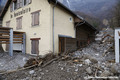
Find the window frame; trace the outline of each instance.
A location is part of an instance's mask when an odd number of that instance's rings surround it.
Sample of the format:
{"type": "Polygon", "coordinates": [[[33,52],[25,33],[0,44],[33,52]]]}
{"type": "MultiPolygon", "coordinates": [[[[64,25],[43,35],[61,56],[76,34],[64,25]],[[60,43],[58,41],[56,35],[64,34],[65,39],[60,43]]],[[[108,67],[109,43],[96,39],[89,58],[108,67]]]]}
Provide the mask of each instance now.
{"type": "Polygon", "coordinates": [[[37,10],[37,11],[31,13],[31,18],[32,18],[31,25],[33,28],[34,26],[39,26],[40,25],[40,12],[41,10],[37,10]],[[37,18],[38,20],[35,20],[35,18],[37,18]],[[38,23],[34,22],[37,21],[38,23]],[[37,14],[39,15],[37,16],[37,14]],[[37,16],[37,17],[36,17],[37,16]],[[33,18],[34,18],[34,19],[33,18]],[[33,21],[34,20],[34,21],[33,21]]]}
{"type": "Polygon", "coordinates": [[[16,18],[16,30],[18,30],[22,29],[22,18],[23,16],[16,18]],[[21,19],[21,23],[20,21],[21,19]],[[18,22],[19,22],[19,23],[18,24],[18,22]],[[21,25],[20,26],[20,24],[21,24],[21,25]]]}

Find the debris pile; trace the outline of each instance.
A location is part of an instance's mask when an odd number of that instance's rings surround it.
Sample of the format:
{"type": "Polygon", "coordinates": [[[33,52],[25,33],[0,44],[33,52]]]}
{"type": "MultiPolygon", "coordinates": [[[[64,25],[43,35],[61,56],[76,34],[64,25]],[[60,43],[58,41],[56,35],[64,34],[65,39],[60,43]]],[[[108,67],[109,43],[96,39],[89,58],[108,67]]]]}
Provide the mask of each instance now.
{"type": "MultiPolygon", "coordinates": [[[[24,68],[27,68],[27,70],[24,70],[9,74],[2,75],[3,79],[8,79],[10,78],[11,80],[15,79],[30,80],[67,80],[85,80],[85,79],[85,77],[91,76],[94,77],[107,77],[116,76],[120,77],[120,64],[116,64],[115,61],[114,44],[114,32],[112,29],[108,28],[99,32],[96,36],[95,42],[91,43],[92,44],[86,47],[81,50],[76,51],[71,53],[65,53],[58,55],[60,56],[55,56],[52,54],[48,54],[43,57],[32,58],[26,61],[28,62],[24,65],[24,68]],[[30,67],[31,66],[33,67],[30,67]],[[20,75],[22,76],[19,76],[20,75]]],[[[86,80],[90,80],[92,79],[87,79],[86,80]]],[[[120,79],[116,79],[114,80],[118,80],[120,79]]],[[[101,80],[103,80],[102,78],[101,80]]]]}

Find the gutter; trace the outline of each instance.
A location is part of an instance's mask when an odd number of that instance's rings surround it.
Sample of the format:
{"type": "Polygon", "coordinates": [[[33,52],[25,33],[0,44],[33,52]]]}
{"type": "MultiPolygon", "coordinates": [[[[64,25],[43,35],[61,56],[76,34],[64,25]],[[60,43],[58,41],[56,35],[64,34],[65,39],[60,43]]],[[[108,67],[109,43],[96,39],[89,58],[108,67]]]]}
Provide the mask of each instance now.
{"type": "Polygon", "coordinates": [[[54,32],[55,34],[54,30],[55,24],[54,16],[55,12],[55,8],[58,2],[58,0],[56,0],[56,2],[54,6],[53,7],[53,54],[55,54],[54,50],[55,52],[55,44],[54,41],[55,43],[54,36],[54,32]]]}

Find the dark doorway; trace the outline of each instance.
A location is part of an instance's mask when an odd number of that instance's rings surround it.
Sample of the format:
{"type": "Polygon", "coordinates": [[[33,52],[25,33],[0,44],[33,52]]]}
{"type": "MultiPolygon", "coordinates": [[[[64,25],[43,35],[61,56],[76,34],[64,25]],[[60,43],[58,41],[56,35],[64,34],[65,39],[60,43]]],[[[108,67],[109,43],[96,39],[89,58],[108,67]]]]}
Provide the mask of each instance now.
{"type": "Polygon", "coordinates": [[[65,38],[63,37],[59,37],[59,51],[60,53],[65,51],[65,38]]]}
{"type": "Polygon", "coordinates": [[[31,53],[33,54],[37,54],[38,56],[39,52],[39,42],[40,38],[32,38],[31,41],[31,53]]]}

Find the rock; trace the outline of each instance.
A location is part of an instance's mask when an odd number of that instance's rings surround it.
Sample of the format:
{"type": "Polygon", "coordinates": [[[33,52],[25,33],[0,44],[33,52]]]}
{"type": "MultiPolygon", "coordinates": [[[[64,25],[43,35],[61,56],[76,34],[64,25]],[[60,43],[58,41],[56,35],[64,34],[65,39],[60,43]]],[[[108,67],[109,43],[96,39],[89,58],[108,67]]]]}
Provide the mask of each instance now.
{"type": "Polygon", "coordinates": [[[91,58],[91,60],[90,58],[91,62],[95,63],[99,63],[98,62],[96,58],[91,58]]]}
{"type": "Polygon", "coordinates": [[[113,64],[110,69],[110,71],[114,74],[118,73],[118,66],[115,64],[113,64]]]}
{"type": "Polygon", "coordinates": [[[76,71],[77,73],[79,69],[78,68],[74,70],[76,71]]]}
{"type": "Polygon", "coordinates": [[[98,63],[97,59],[88,54],[85,54],[84,57],[84,59],[88,59],[92,62],[94,63],[98,63]]]}
{"type": "Polygon", "coordinates": [[[29,74],[34,74],[35,72],[36,71],[33,70],[29,71],[29,74]]]}
{"type": "Polygon", "coordinates": [[[87,65],[88,65],[92,62],[88,59],[87,59],[83,62],[87,65]]]}
{"type": "Polygon", "coordinates": [[[91,74],[92,72],[91,68],[89,66],[86,70],[88,74],[91,74]]]}
{"type": "Polygon", "coordinates": [[[100,76],[101,77],[107,77],[111,75],[111,73],[110,72],[105,70],[100,76]]]}
{"type": "Polygon", "coordinates": [[[49,72],[47,69],[46,72],[49,72]]]}

